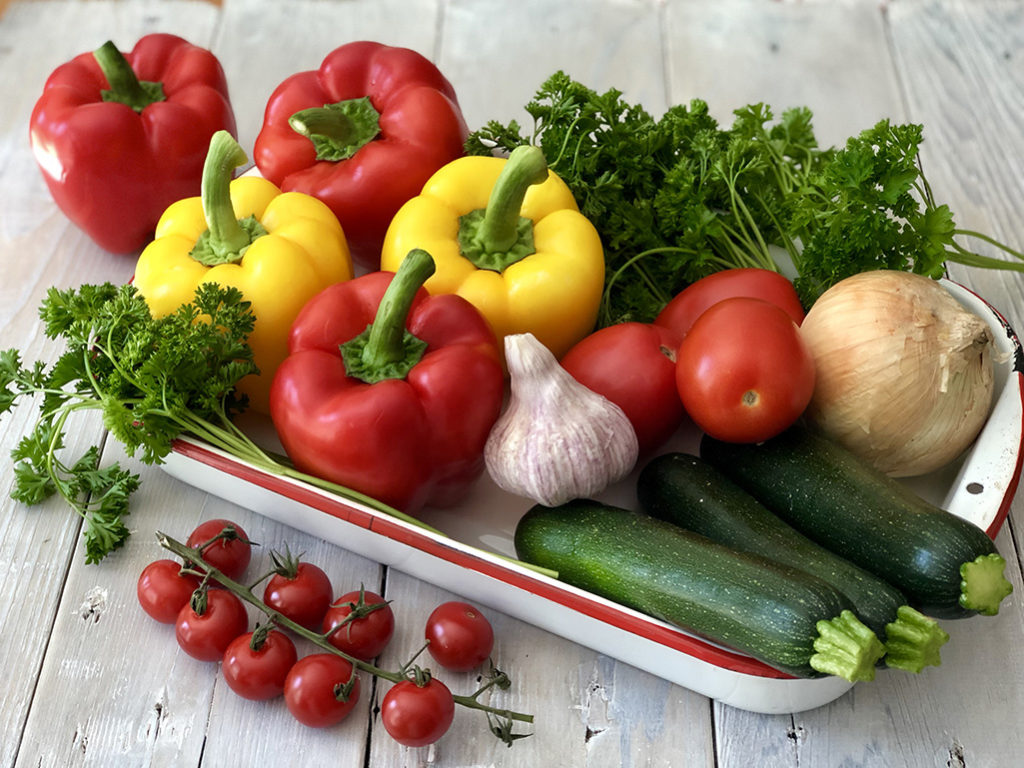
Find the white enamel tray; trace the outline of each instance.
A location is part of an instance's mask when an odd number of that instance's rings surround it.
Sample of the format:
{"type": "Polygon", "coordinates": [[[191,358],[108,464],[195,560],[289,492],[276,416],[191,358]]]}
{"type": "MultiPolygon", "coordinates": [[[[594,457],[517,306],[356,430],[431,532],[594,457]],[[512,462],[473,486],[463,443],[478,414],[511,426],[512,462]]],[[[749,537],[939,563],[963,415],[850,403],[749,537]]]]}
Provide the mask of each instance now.
{"type": "MultiPolygon", "coordinates": [[[[427,510],[421,519],[448,535],[443,537],[300,482],[269,474],[192,438],[180,438],[163,466],[170,475],[241,506],[537,626],[734,707],[769,714],[796,712],[821,706],[843,695],[852,685],[839,678],[795,679],[748,657],[709,643],[667,624],[511,562],[515,524],[532,503],[501,491],[484,475],[464,503],[452,510],[427,510]]],[[[990,305],[963,287],[945,280],[945,285],[963,304],[988,320],[993,329],[1000,360],[996,366],[996,390],[991,416],[975,444],[959,461],[935,474],[913,480],[912,487],[925,498],[978,525],[994,537],[1004,521],[1020,475],[1022,455],[1022,403],[1024,399],[1024,356],[1014,331],[990,305]]],[[[600,498],[620,506],[635,507],[635,473],[600,498]]],[[[663,450],[696,450],[700,434],[683,428],[663,450]]]]}

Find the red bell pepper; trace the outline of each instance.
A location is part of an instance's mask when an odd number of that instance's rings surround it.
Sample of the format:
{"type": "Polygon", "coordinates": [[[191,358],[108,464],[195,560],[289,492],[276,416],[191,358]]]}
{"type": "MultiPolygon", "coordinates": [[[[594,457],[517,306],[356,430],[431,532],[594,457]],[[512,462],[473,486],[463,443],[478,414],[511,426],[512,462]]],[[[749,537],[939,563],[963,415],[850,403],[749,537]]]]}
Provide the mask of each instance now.
{"type": "Polygon", "coordinates": [[[115,254],[139,251],[151,237],[159,217],[172,202],[199,194],[201,174],[212,134],[223,129],[235,136],[236,126],[222,66],[211,52],[170,34],[153,34],[142,37],[130,53],[122,54],[111,41],[91,53],[83,53],[58,67],[48,78],[30,119],[30,142],[39,167],[58,207],[101,247],[115,254]]]}
{"type": "Polygon", "coordinates": [[[433,259],[423,250],[413,250],[395,273],[377,271],[324,289],[306,304],[293,323],[287,357],[276,372],[270,392],[270,414],[285,451],[299,470],[364,493],[412,515],[425,505],[448,506],[460,501],[483,469],[483,447],[503,403],[504,379],[496,338],[482,315],[469,302],[453,294],[429,295],[421,285],[434,270],[433,259]]]}
{"type": "Polygon", "coordinates": [[[263,125],[254,144],[254,160],[261,174],[286,191],[298,191],[318,197],[331,208],[343,226],[355,262],[373,270],[379,268],[381,247],[388,224],[402,204],[419,193],[427,179],[444,164],[463,155],[468,131],[452,85],[428,59],[409,49],[363,41],[344,44],[327,55],[318,70],[297,73],[284,80],[269,97],[263,125]]]}

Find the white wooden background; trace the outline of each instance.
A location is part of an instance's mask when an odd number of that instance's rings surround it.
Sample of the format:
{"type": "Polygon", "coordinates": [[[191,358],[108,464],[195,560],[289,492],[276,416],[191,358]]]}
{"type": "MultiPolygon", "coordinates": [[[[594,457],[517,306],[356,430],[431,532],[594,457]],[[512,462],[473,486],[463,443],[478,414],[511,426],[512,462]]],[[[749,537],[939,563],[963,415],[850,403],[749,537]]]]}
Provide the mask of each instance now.
{"type": "MultiPolygon", "coordinates": [[[[144,477],[130,520],[134,533],[128,545],[98,566],[84,565],[77,521],[57,502],[30,509],[10,501],[10,451],[35,415],[23,407],[0,422],[0,678],[0,766],[374,766],[837,766],[1001,768],[1019,764],[1024,750],[1024,629],[1019,551],[1024,501],[1016,501],[999,540],[1016,592],[997,618],[945,624],[951,635],[942,666],[917,675],[884,674],[826,707],[794,715],[760,716],[732,709],[493,611],[499,664],[513,675],[513,689],[496,700],[537,716],[534,735],[508,749],[482,731],[481,716],[461,710],[451,731],[433,749],[401,749],[383,733],[376,710],[378,695],[368,685],[361,709],[339,728],[316,732],[293,723],[282,702],[255,705],[232,695],[211,667],[179,654],[168,628],[146,619],[137,607],[134,586],[143,564],[162,555],[152,535],[157,528],[184,536],[200,519],[228,515],[260,541],[298,551],[325,565],[335,584],[381,585],[394,601],[400,628],[384,663],[395,667],[414,646],[427,609],[452,595],[258,517],[129,460],[144,477]]],[[[135,260],[103,253],[67,222],[51,201],[28,149],[27,120],[47,74],[58,64],[111,38],[125,49],[145,32],[171,31],[214,50],[226,68],[244,147],[251,148],[268,94],[288,73],[316,67],[325,53],[348,40],[370,39],[413,48],[434,59],[455,85],[469,124],[516,117],[545,77],[559,67],[601,91],[614,85],[658,114],[670,103],[704,97],[721,120],[747,102],[812,106],[821,140],[833,144],[884,117],[925,123],[924,163],[938,197],[950,203],[961,226],[986,231],[1009,243],[1024,246],[1024,4],[1018,0],[715,0],[221,0],[0,0],[0,346],[21,346],[28,360],[57,354],[43,339],[35,312],[48,287],[129,278],[135,260]]],[[[974,288],[1024,330],[1024,277],[953,268],[952,276],[974,288]]],[[[73,451],[103,439],[100,422],[85,420],[72,438],[73,451]]],[[[453,684],[468,693],[476,684],[469,675],[453,684]]],[[[108,444],[106,458],[124,458],[117,445],[108,444]]]]}

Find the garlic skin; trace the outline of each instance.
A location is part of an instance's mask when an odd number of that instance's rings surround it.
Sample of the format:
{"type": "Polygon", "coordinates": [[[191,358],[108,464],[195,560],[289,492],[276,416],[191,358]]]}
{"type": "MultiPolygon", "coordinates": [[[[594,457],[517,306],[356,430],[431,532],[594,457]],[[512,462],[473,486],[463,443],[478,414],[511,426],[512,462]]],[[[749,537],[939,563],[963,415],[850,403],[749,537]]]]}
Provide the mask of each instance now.
{"type": "Polygon", "coordinates": [[[800,328],[816,362],[816,388],[805,416],[820,430],[892,477],[909,477],[931,472],[953,461],[971,444],[988,418],[994,387],[992,330],[984,320],[962,306],[938,281],[914,273],[879,270],[858,274],[837,283],[814,303],[800,328]]]}
{"type": "Polygon", "coordinates": [[[485,465],[494,482],[507,492],[526,497],[546,506],[556,506],[572,499],[593,496],[627,475],[638,459],[638,441],[631,423],[618,406],[579,383],[561,366],[550,351],[530,333],[507,335],[504,340],[506,359],[510,376],[510,397],[506,408],[490,432],[484,451],[485,465]]]}

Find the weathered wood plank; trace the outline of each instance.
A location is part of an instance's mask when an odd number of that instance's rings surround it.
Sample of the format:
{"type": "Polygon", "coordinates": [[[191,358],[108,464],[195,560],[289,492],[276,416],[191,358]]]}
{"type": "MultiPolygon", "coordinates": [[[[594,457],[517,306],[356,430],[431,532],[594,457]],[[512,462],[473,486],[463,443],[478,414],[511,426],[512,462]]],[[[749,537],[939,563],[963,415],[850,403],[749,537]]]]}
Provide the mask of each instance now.
{"type": "MultiPolygon", "coordinates": [[[[403,748],[386,738],[373,740],[369,765],[382,768],[417,765],[518,765],[585,766],[592,768],[651,765],[712,766],[709,704],[703,697],[495,611],[482,607],[494,627],[496,639],[493,662],[511,677],[511,690],[494,692],[490,703],[535,715],[533,726],[517,724],[516,731],[535,734],[508,748],[487,732],[483,714],[460,708],[449,733],[434,746],[417,749],[403,748]]],[[[388,594],[396,615],[396,634],[382,660],[391,669],[404,662],[422,645],[424,622],[435,605],[460,597],[391,569],[388,578],[388,594]]],[[[479,686],[478,673],[452,673],[439,668],[426,653],[417,660],[429,668],[455,692],[469,694],[479,686]]],[[[378,687],[378,704],[390,683],[378,687]]],[[[375,716],[373,731],[382,731],[379,717],[375,716]]]]}
{"type": "Polygon", "coordinates": [[[882,118],[902,119],[903,110],[892,60],[889,54],[883,15],[878,3],[849,0],[841,2],[765,2],[761,0],[724,0],[711,4],[693,0],[669,0],[666,5],[667,69],[672,103],[685,103],[694,98],[706,99],[711,113],[725,125],[731,124],[733,109],[760,102],[770,105],[777,116],[789,107],[808,106],[813,111],[816,133],[822,146],[839,143],[882,118]]]}

